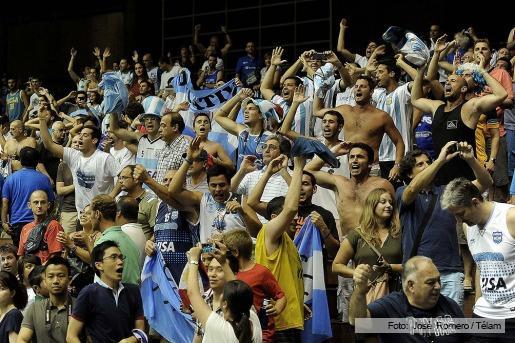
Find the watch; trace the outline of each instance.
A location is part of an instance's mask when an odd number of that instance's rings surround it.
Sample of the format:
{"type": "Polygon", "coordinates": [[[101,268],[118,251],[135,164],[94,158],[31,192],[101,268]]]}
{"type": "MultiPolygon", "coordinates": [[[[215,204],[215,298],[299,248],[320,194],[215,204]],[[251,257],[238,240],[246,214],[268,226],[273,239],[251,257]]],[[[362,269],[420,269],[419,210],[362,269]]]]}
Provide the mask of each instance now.
{"type": "Polygon", "coordinates": [[[194,260],[190,260],[189,262],[190,264],[194,264],[198,266],[199,264],[199,262],[194,260]]]}

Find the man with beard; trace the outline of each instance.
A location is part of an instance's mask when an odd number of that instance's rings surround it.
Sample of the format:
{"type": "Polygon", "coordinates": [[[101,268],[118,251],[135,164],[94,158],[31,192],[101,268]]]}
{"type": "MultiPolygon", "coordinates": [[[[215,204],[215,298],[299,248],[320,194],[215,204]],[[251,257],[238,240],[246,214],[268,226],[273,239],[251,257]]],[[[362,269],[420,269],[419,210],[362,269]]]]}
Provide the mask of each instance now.
{"type": "Polygon", "coordinates": [[[66,343],[66,332],[71,311],[75,306],[75,300],[68,293],[68,285],[70,281],[70,266],[67,260],[59,256],[54,256],[49,259],[45,266],[43,277],[49,293],[49,297],[41,301],[34,302],[26,311],[17,340],[20,343],[29,343],[37,340],[37,342],[51,342],[66,343]]]}
{"type": "MultiPolygon", "coordinates": [[[[466,101],[465,98],[468,88],[466,79],[456,74],[451,74],[445,83],[444,92],[445,102],[440,100],[432,100],[422,97],[422,81],[425,68],[420,68],[414,83],[411,99],[413,106],[425,113],[432,113],[433,117],[432,130],[433,143],[435,154],[439,154],[444,145],[450,141],[466,142],[475,149],[475,130],[481,114],[493,110],[506,99],[507,93],[500,83],[498,82],[481,67],[477,70],[484,79],[493,93],[466,101]]],[[[454,159],[440,169],[435,180],[435,185],[445,185],[458,176],[465,176],[468,180],[473,180],[474,174],[466,162],[461,159],[454,159]]]]}
{"type": "Polygon", "coordinates": [[[376,108],[371,103],[372,96],[375,85],[372,79],[368,76],[359,76],[354,87],[355,91],[356,106],[341,105],[333,109],[321,109],[321,99],[315,97],[314,108],[314,112],[317,117],[324,118],[325,113],[332,111],[336,111],[342,115],[345,123],[343,127],[345,140],[351,142],[363,142],[370,146],[374,151],[374,155],[372,171],[372,175],[380,176],[379,164],[379,148],[385,132],[395,145],[395,164],[398,165],[403,157],[405,149],[405,145],[399,131],[396,127],[393,120],[386,112],[376,108]]]}
{"type": "Polygon", "coordinates": [[[81,291],[73,308],[66,337],[67,343],[78,343],[83,342],[80,338],[82,330],[85,328],[88,336],[95,342],[138,342],[137,337],[142,335],[146,337],[144,333],[145,323],[141,296],[137,285],[122,283],[122,274],[124,267],[125,256],[115,242],[108,240],[96,246],[92,252],[95,272],[99,279],[94,283],[87,286],[81,291]]]}
{"type": "Polygon", "coordinates": [[[140,275],[141,271],[139,251],[136,245],[127,234],[123,232],[121,228],[115,224],[117,212],[117,206],[115,200],[108,195],[97,195],[92,201],[89,209],[92,226],[94,231],[101,231],[101,237],[95,241],[95,247],[106,241],[115,241],[125,258],[125,266],[123,269],[123,274],[122,281],[128,283],[139,284],[140,275]]]}
{"type": "Polygon", "coordinates": [[[200,226],[199,233],[201,243],[206,243],[211,236],[215,233],[221,233],[227,230],[241,228],[247,229],[251,232],[262,225],[253,212],[245,204],[241,205],[241,197],[235,195],[230,192],[230,177],[228,172],[225,168],[218,166],[214,166],[207,171],[207,177],[209,193],[203,193],[195,191],[190,191],[183,188],[187,172],[191,164],[200,157],[201,150],[199,147],[201,139],[197,137],[191,142],[185,159],[171,183],[169,187],[169,194],[177,203],[181,208],[190,212],[194,212],[198,213],[200,226]]]}

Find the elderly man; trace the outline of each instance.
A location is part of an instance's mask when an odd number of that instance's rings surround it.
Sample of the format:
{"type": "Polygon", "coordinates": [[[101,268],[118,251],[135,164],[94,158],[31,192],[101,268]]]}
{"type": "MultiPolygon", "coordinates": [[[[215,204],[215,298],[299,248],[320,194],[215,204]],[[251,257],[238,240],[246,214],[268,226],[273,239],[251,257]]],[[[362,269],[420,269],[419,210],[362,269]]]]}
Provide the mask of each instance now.
{"type": "MultiPolygon", "coordinates": [[[[415,256],[407,261],[404,266],[402,278],[403,291],[391,293],[367,305],[366,300],[366,295],[369,289],[369,281],[372,270],[372,266],[365,264],[358,265],[354,272],[354,281],[355,285],[350,304],[350,322],[353,326],[356,318],[404,318],[408,317],[419,318],[464,318],[464,314],[458,304],[451,299],[440,294],[440,273],[429,257],[415,256]]],[[[417,335],[413,336],[407,333],[397,333],[393,334],[379,334],[380,342],[426,342],[426,337],[417,335]]],[[[455,334],[446,337],[445,342],[462,342],[466,340],[462,335],[455,334]]]]}

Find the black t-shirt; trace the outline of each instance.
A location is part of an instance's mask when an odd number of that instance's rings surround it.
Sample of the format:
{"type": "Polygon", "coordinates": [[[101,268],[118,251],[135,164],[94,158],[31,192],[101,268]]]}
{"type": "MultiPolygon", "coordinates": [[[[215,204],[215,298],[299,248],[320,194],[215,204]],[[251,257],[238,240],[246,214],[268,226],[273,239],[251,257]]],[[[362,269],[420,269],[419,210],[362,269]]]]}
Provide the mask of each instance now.
{"type": "MultiPolygon", "coordinates": [[[[419,318],[465,318],[464,313],[456,302],[446,296],[440,295],[436,305],[432,310],[423,310],[410,305],[407,298],[403,292],[393,292],[383,297],[368,305],[368,309],[372,318],[404,318],[408,317],[419,318]]],[[[455,334],[447,336],[429,337],[423,337],[419,335],[414,335],[397,333],[395,334],[379,334],[380,341],[383,342],[401,343],[406,342],[462,342],[466,341],[467,336],[455,334]]]]}
{"type": "Polygon", "coordinates": [[[21,311],[15,308],[7,312],[4,317],[0,323],[0,342],[9,342],[9,334],[12,332],[19,333],[23,319],[23,315],[21,311]]]}

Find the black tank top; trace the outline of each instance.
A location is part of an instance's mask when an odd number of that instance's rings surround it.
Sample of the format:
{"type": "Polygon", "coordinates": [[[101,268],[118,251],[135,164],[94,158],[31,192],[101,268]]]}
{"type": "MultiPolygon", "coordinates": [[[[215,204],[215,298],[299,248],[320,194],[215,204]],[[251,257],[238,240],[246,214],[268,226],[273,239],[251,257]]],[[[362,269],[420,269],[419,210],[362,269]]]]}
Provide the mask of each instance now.
{"type": "MultiPolygon", "coordinates": [[[[436,110],[432,124],[432,134],[435,156],[438,156],[443,146],[450,141],[456,141],[460,142],[465,141],[472,146],[475,152],[475,130],[470,128],[465,125],[461,118],[461,111],[463,104],[458,106],[449,112],[444,112],[445,104],[443,104],[436,110]]],[[[455,157],[454,159],[446,163],[438,172],[435,181],[435,185],[446,185],[452,180],[459,177],[464,177],[472,181],[475,178],[472,170],[466,162],[459,157],[455,157]]]]}

